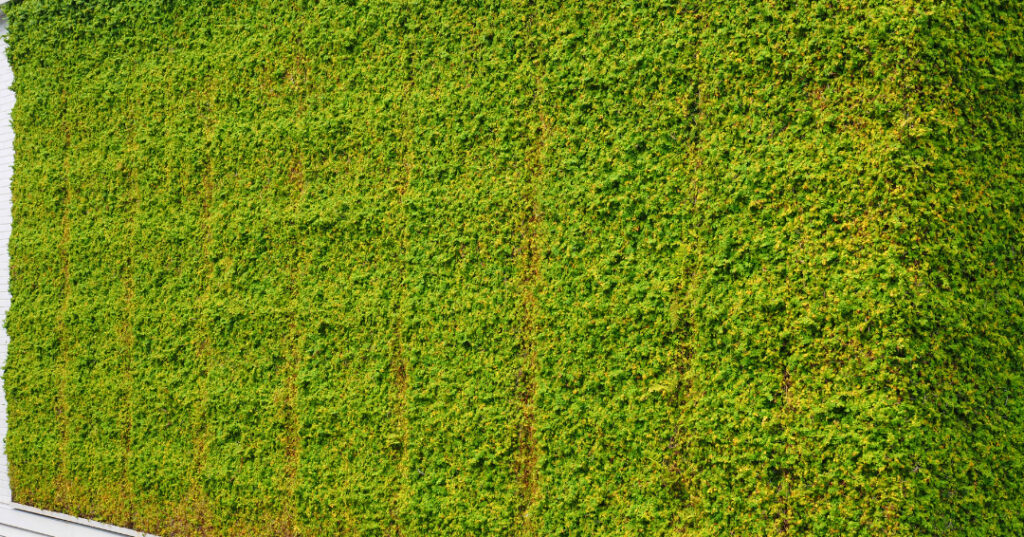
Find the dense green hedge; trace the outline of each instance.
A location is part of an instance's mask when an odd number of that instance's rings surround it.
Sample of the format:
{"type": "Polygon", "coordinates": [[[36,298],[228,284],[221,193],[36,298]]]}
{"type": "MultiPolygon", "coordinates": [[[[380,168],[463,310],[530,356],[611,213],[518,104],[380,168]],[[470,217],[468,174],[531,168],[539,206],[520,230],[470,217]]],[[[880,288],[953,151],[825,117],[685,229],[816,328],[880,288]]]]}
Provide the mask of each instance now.
{"type": "Polygon", "coordinates": [[[415,2],[20,0],[6,6],[17,97],[8,370],[10,473],[16,501],[167,535],[1022,535],[1024,524],[1024,2],[694,2],[415,2]]]}

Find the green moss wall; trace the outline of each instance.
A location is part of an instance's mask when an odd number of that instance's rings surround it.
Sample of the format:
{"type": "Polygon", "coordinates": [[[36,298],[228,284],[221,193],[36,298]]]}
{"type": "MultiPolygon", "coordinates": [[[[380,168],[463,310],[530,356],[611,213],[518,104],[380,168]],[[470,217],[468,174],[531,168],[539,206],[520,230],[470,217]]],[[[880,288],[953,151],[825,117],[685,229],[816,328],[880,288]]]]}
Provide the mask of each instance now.
{"type": "Polygon", "coordinates": [[[6,6],[17,98],[8,366],[5,373],[10,429],[7,444],[15,501],[166,535],[255,536],[714,536],[721,535],[1012,536],[1024,530],[1024,3],[975,1],[683,2],[449,2],[20,0],[6,6]]]}

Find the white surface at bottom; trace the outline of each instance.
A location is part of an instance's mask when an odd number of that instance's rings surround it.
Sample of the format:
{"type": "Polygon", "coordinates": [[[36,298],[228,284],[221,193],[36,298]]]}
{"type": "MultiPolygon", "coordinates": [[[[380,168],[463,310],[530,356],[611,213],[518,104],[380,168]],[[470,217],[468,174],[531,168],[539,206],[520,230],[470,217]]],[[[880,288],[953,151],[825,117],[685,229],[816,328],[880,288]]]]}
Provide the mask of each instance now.
{"type": "Polygon", "coordinates": [[[0,537],[149,537],[147,534],[92,521],[57,513],[48,512],[17,504],[0,504],[0,537]]]}

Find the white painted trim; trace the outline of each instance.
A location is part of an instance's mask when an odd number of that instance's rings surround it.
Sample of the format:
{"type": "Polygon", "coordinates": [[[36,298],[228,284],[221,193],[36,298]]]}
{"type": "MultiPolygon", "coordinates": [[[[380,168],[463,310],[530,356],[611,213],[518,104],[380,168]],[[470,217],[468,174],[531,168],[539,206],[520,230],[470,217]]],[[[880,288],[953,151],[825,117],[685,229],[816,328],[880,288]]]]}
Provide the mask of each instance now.
{"type": "Polygon", "coordinates": [[[11,537],[154,537],[145,533],[68,515],[38,509],[18,504],[0,505],[0,536],[11,537]]]}
{"type": "MultiPolygon", "coordinates": [[[[5,319],[9,308],[11,299],[9,291],[9,258],[8,249],[12,220],[11,192],[10,188],[13,169],[14,153],[13,143],[14,135],[10,118],[14,100],[14,94],[10,87],[13,82],[13,74],[7,62],[6,51],[7,18],[0,13],[0,251],[0,309],[0,316],[5,319]]],[[[12,499],[9,481],[5,443],[7,432],[7,415],[6,394],[0,377],[0,437],[0,503],[10,503],[12,499]]],[[[5,366],[8,349],[8,336],[4,328],[0,332],[0,370],[5,366]]]]}
{"type": "MultiPolygon", "coordinates": [[[[141,537],[155,537],[148,534],[99,522],[13,503],[10,489],[5,444],[7,429],[7,408],[3,383],[0,377],[0,537],[111,537],[118,536],[141,537]]],[[[14,101],[14,95],[10,87],[13,81],[13,74],[7,62],[5,36],[7,32],[7,18],[0,14],[0,316],[5,317],[10,305],[9,282],[9,255],[8,250],[12,221],[11,192],[10,188],[14,155],[13,141],[14,137],[10,116],[14,101]]],[[[8,337],[5,329],[0,329],[0,370],[5,365],[8,351],[8,337]]]]}

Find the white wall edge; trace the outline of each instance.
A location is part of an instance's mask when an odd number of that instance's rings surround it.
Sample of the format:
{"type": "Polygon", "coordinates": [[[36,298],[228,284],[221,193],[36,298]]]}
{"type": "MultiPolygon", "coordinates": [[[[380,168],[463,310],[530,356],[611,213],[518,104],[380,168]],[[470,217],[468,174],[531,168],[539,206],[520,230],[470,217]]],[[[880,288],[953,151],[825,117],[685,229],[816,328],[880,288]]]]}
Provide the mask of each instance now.
{"type": "Polygon", "coordinates": [[[0,535],[7,537],[141,537],[156,537],[149,534],[100,522],[55,512],[38,509],[30,506],[13,503],[11,504],[0,504],[0,535]]]}

